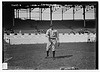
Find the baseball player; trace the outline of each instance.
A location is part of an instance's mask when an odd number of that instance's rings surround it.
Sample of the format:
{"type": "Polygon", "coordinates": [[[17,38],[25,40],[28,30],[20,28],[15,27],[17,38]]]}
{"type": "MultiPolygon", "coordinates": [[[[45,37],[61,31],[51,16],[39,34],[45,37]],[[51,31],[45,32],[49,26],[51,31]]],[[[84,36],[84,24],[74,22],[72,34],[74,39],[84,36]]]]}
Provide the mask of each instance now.
{"type": "Polygon", "coordinates": [[[48,40],[46,48],[47,55],[46,58],[49,56],[49,50],[52,49],[53,57],[54,59],[55,55],[55,49],[57,42],[59,47],[59,36],[57,30],[54,30],[52,25],[51,27],[50,25],[50,29],[48,29],[46,33],[46,38],[47,36],[48,40]]]}

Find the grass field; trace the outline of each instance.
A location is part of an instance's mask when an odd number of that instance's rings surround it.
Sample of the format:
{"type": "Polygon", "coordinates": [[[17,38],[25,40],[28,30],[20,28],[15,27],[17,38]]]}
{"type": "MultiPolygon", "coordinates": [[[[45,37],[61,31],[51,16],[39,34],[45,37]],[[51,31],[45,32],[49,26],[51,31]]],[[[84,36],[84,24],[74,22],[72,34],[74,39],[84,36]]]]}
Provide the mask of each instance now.
{"type": "Polygon", "coordinates": [[[4,47],[4,59],[10,58],[12,58],[6,61],[8,64],[8,69],[11,70],[21,69],[21,70],[25,69],[24,70],[30,69],[35,70],[33,69],[38,70],[59,70],[61,66],[62,67],[76,67],[81,70],[86,69],[95,69],[96,67],[96,43],[92,42],[93,43],[61,43],[59,48],[58,46],[56,49],[56,57],[54,60],[52,57],[52,51],[50,51],[50,57],[46,59],[45,60],[46,55],[46,51],[45,50],[46,44],[34,44],[28,45],[30,44],[26,45],[11,45],[5,44],[4,47]]]}

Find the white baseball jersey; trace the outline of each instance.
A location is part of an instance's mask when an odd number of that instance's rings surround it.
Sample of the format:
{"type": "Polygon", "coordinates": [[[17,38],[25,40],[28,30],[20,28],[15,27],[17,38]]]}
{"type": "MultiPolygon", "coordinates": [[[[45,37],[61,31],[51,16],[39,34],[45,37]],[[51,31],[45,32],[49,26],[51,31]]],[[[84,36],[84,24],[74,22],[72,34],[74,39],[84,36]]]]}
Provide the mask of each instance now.
{"type": "Polygon", "coordinates": [[[57,38],[58,40],[58,34],[57,30],[54,30],[48,29],[46,33],[46,36],[52,39],[56,38],[55,39],[57,38]]]}

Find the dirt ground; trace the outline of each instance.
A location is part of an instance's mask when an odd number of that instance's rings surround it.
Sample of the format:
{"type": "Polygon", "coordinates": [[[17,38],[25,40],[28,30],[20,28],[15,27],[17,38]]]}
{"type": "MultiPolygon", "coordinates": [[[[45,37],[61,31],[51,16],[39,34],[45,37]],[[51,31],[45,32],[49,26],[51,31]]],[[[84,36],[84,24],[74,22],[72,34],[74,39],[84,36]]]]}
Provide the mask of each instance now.
{"type": "Polygon", "coordinates": [[[86,69],[92,70],[90,69],[96,69],[96,43],[61,43],[59,48],[58,46],[56,49],[56,57],[54,60],[52,57],[52,51],[50,51],[50,55],[49,58],[46,59],[45,56],[46,58],[46,52],[45,50],[46,44],[39,44],[23,45],[11,45],[5,44],[4,47],[4,58],[8,64],[8,70],[30,70],[28,69],[35,70],[33,69],[38,70],[60,70],[61,67],[75,67],[81,70],[86,69]]]}

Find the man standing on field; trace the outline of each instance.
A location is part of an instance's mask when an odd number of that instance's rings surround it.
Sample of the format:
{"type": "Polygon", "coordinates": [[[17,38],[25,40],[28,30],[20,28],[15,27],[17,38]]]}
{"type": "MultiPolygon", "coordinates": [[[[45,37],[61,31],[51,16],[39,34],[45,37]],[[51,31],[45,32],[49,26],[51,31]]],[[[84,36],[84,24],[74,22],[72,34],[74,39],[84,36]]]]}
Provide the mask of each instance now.
{"type": "MultiPolygon", "coordinates": [[[[46,48],[47,55],[46,58],[49,56],[49,50],[52,49],[53,57],[54,59],[55,57],[55,52],[56,44],[59,43],[59,35],[56,29],[55,31],[53,28],[53,26],[49,26],[51,27],[47,30],[46,34],[46,38],[47,36],[48,40],[46,48]]],[[[59,44],[58,45],[59,47],[59,44]]]]}

